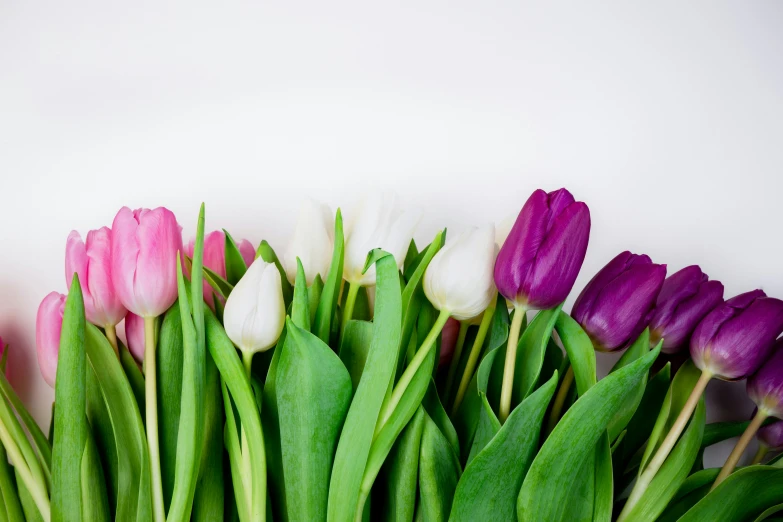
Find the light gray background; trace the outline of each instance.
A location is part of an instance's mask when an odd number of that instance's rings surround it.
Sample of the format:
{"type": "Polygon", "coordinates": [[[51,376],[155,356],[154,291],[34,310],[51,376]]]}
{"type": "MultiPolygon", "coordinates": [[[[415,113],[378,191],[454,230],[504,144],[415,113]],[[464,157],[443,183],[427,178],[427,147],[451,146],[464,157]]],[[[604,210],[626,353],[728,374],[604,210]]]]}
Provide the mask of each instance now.
{"type": "MultiPolygon", "coordinates": [[[[40,377],[34,355],[34,319],[39,301],[51,290],[65,291],[63,253],[67,232],[109,225],[119,206],[170,206],[191,235],[200,201],[207,201],[208,228],[228,227],[236,236],[279,244],[291,230],[300,195],[309,195],[349,210],[364,191],[379,187],[393,190],[427,212],[418,237],[426,241],[439,226],[457,232],[468,225],[500,220],[517,211],[532,189],[566,187],[590,205],[594,222],[591,244],[577,290],[612,256],[624,249],[648,254],[674,271],[694,262],[725,283],[728,296],[757,287],[783,298],[780,192],[783,188],[783,1],[613,2],[230,2],[194,3],[3,0],[0,11],[0,335],[11,344],[10,377],[40,422],[48,422],[52,393],[40,377]]],[[[709,388],[711,420],[744,418],[752,408],[741,384],[712,383],[709,388]]],[[[730,447],[710,450],[712,462],[721,461],[730,447]]],[[[612,358],[599,356],[605,371],[612,358]]]]}

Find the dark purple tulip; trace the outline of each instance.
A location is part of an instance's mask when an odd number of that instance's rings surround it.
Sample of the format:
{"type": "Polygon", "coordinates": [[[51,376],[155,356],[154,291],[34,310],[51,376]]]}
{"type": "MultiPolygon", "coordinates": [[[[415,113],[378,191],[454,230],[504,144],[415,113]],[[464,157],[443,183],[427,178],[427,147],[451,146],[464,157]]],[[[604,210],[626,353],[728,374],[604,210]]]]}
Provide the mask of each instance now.
{"type": "Polygon", "coordinates": [[[754,374],[769,356],[773,348],[775,340],[783,330],[783,301],[767,297],[762,290],[756,290],[733,297],[709,312],[696,328],[691,338],[690,347],[691,357],[698,368],[724,380],[739,380],[754,374]]]}
{"type": "Polygon", "coordinates": [[[617,256],[595,275],[576,300],[571,314],[582,326],[592,339],[596,349],[603,351],[613,351],[625,347],[639,335],[649,322],[654,304],[663,284],[666,274],[666,265],[654,264],[647,255],[638,255],[625,251],[617,256]]]}
{"type": "Polygon", "coordinates": [[[652,341],[663,339],[662,351],[671,354],[679,352],[686,346],[690,336],[697,325],[710,311],[723,301],[723,285],[718,281],[710,281],[697,264],[683,268],[666,279],[658,296],[650,324],[652,341]]]}
{"type": "Polygon", "coordinates": [[[772,450],[779,450],[783,449],[783,419],[782,421],[778,421],[763,427],[758,430],[757,437],[760,442],[772,450]]]}
{"type": "Polygon", "coordinates": [[[550,309],[565,300],[573,286],[584,259],[588,243],[591,223],[589,209],[585,203],[576,201],[565,188],[548,193],[539,189],[532,194],[521,210],[508,236],[499,252],[494,269],[494,279],[500,294],[517,305],[533,309],[550,309]]]}
{"type": "Polygon", "coordinates": [[[774,345],[774,352],[763,364],[759,370],[748,379],[747,386],[747,393],[763,414],[772,417],[783,418],[783,342],[779,342],[774,345]]]}

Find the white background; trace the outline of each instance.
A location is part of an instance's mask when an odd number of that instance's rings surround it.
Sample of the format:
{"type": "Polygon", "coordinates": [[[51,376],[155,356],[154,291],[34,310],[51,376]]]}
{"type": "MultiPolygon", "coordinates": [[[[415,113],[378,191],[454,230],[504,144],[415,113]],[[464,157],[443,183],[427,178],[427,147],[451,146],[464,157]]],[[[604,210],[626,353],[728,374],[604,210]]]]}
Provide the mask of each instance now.
{"type": "MultiPolygon", "coordinates": [[[[207,201],[208,228],[224,227],[255,242],[265,238],[281,249],[302,195],[312,196],[349,211],[363,192],[378,187],[397,191],[408,204],[427,209],[418,237],[426,242],[439,226],[456,232],[468,225],[500,220],[517,211],[533,189],[567,187],[590,206],[593,219],[591,243],[577,290],[612,256],[624,249],[646,254],[675,270],[694,262],[725,284],[728,296],[758,287],[783,298],[780,194],[783,184],[783,1],[637,2],[273,2],[164,5],[160,2],[46,1],[3,0],[0,11],[0,335],[12,345],[11,379],[42,424],[48,422],[52,393],[40,377],[35,359],[34,323],[38,302],[51,290],[65,291],[63,253],[67,232],[109,225],[119,206],[170,206],[191,236],[200,201],[207,201]]],[[[742,419],[752,408],[741,384],[712,383],[710,419],[742,419]]],[[[716,463],[729,451],[725,447],[709,452],[716,463]]]]}

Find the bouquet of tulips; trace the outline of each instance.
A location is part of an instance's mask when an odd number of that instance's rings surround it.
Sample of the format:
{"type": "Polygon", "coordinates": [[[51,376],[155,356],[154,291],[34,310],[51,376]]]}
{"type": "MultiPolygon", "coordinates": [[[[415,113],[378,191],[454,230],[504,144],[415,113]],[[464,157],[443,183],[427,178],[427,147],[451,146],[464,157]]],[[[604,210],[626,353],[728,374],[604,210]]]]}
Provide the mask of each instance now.
{"type": "Polygon", "coordinates": [[[56,391],[49,433],[38,427],[0,371],[0,438],[6,456],[0,459],[0,520],[89,521],[426,521],[738,521],[771,519],[783,513],[783,443],[783,383],[783,302],[755,290],[724,300],[723,286],[693,265],[672,274],[645,255],[622,252],[597,273],[579,295],[570,314],[562,309],[584,261],[591,227],[588,206],[562,190],[533,192],[506,235],[491,226],[472,228],[453,238],[442,229],[422,249],[411,239],[420,217],[390,197],[368,198],[343,227],[342,215],[312,201],[305,204],[291,239],[280,257],[265,240],[256,248],[224,231],[205,233],[204,206],[199,214],[195,240],[184,246],[176,217],[165,208],[118,211],[111,227],[68,236],[65,265],[69,294],[49,293],[37,315],[37,353],[42,376],[56,391]],[[704,390],[712,379],[747,380],[747,394],[758,407],[752,418],[707,425],[704,390]],[[703,468],[705,447],[741,435],[723,468],[703,468]],[[623,352],[610,374],[598,380],[595,351],[623,352]],[[755,437],[760,448],[748,465],[737,467],[755,437]]]}

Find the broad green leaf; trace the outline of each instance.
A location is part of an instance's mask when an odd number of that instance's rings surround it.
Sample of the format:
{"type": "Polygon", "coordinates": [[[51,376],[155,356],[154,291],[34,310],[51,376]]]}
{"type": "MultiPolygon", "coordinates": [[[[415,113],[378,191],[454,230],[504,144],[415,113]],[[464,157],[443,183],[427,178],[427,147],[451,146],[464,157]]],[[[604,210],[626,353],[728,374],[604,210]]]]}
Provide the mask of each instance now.
{"type": "Polygon", "coordinates": [[[313,324],[315,319],[315,315],[317,311],[318,304],[323,290],[324,284],[321,278],[320,274],[316,274],[312,285],[308,289],[308,297],[310,313],[310,324],[313,324]]]}
{"type": "Polygon", "coordinates": [[[224,453],[223,432],[224,422],[220,376],[211,356],[207,356],[206,361],[205,407],[204,418],[204,443],[201,462],[199,468],[199,477],[194,498],[192,520],[196,522],[211,522],[223,520],[225,499],[224,488],[223,457],[224,453]]]}
{"type": "Polygon", "coordinates": [[[164,314],[158,337],[158,347],[156,351],[158,387],[158,422],[161,474],[165,508],[168,513],[174,486],[181,405],[184,346],[181,314],[179,308],[179,300],[164,314]]]}
{"type": "Polygon", "coordinates": [[[329,479],[332,467],[332,460],[341,428],[350,403],[352,390],[350,376],[338,357],[324,342],[306,330],[297,326],[288,318],[286,339],[277,370],[277,396],[283,468],[287,491],[294,495],[287,502],[288,520],[297,521],[323,520],[326,516],[328,497],[329,479]]]}
{"type": "MultiPolygon", "coordinates": [[[[286,520],[287,512],[286,504],[285,483],[282,464],[279,419],[277,405],[277,369],[280,357],[285,342],[286,330],[284,329],[281,334],[271,360],[263,390],[263,407],[261,411],[263,422],[264,434],[268,458],[269,482],[268,486],[272,502],[272,508],[274,515],[274,520],[286,520]]],[[[225,410],[227,418],[229,412],[225,410]]]]}
{"type": "Polygon", "coordinates": [[[227,230],[223,229],[225,240],[225,257],[226,279],[231,285],[236,285],[248,268],[240,251],[236,243],[233,238],[227,230]]]}
{"type": "Polygon", "coordinates": [[[703,498],[679,520],[683,522],[696,522],[707,521],[736,522],[754,519],[770,508],[779,504],[783,495],[783,469],[767,466],[756,465],[743,468],[736,471],[703,498]]]}
{"type": "MultiPolygon", "coordinates": [[[[58,358],[55,392],[55,400],[57,407],[55,414],[54,442],[52,457],[52,482],[51,517],[54,522],[67,521],[80,522],[82,514],[80,464],[84,449],[87,424],[85,416],[86,402],[85,316],[82,293],[78,276],[74,274],[71,286],[65,305],[58,358]]],[[[42,512],[45,519],[49,517],[49,513],[42,512]]],[[[31,491],[31,484],[26,484],[31,491]]]]}
{"type": "Polygon", "coordinates": [[[86,522],[102,522],[111,520],[106,488],[106,482],[104,478],[97,446],[96,446],[89,429],[86,429],[86,441],[81,466],[82,494],[82,520],[86,522]]]}
{"type": "Polygon", "coordinates": [[[403,273],[407,272],[409,266],[418,258],[419,254],[416,244],[414,239],[411,239],[404,259],[403,266],[403,273]]]}
{"type": "Polygon", "coordinates": [[[297,274],[295,282],[294,293],[291,309],[291,319],[296,326],[309,332],[310,330],[310,317],[309,302],[306,282],[306,278],[302,264],[299,258],[297,258],[297,274]]]}
{"type": "Polygon", "coordinates": [[[415,511],[418,477],[420,446],[424,423],[424,409],[419,407],[411,420],[404,429],[395,443],[383,467],[381,485],[379,493],[383,497],[382,508],[380,515],[382,520],[390,522],[410,522],[413,518],[415,511]]]}
{"type": "Polygon", "coordinates": [[[595,350],[589,337],[577,322],[567,314],[561,311],[557,318],[555,328],[561,340],[567,354],[570,364],[574,371],[574,378],[579,395],[581,396],[596,383],[596,363],[595,350]]]}
{"type": "MultiPolygon", "coordinates": [[[[756,518],[754,522],[759,522],[770,519],[771,516],[779,513],[783,511],[783,503],[771,507],[766,510],[760,515],[756,518]]],[[[779,520],[779,517],[775,517],[776,520],[779,520]]]]}
{"type": "Polygon", "coordinates": [[[129,495],[119,495],[120,488],[126,488],[138,484],[138,478],[134,476],[132,471],[128,465],[124,465],[121,470],[120,464],[126,464],[126,460],[121,461],[122,455],[118,454],[113,424],[106,399],[88,357],[88,368],[86,378],[86,413],[98,451],[102,462],[107,483],[107,493],[112,517],[121,520],[125,519],[133,520],[137,506],[137,499],[129,495]]]}
{"type": "MultiPolygon", "coordinates": [[[[611,420],[607,429],[610,441],[614,441],[617,437],[626,427],[636,412],[636,408],[644,395],[647,383],[647,379],[642,379],[633,389],[628,390],[628,394],[631,399],[625,403],[626,407],[617,412],[616,416],[611,420]]],[[[640,358],[649,351],[650,342],[649,327],[645,329],[636,340],[623,354],[611,371],[614,372],[640,358]]]]}
{"type": "Polygon", "coordinates": [[[243,474],[242,463],[243,462],[238,423],[235,416],[235,410],[227,387],[221,380],[221,388],[226,416],[225,432],[224,436],[230,470],[233,496],[226,499],[232,507],[237,518],[243,522],[249,522],[252,507],[249,503],[249,491],[253,487],[247,482],[253,479],[243,474]]]}
{"type": "MultiPolygon", "coordinates": [[[[396,261],[389,254],[376,250],[368,260],[376,262],[376,302],[373,335],[363,373],[347,415],[340,437],[335,457],[329,491],[328,512],[327,519],[331,521],[353,520],[358,509],[360,489],[381,407],[394,371],[400,342],[400,329],[402,324],[400,283],[396,261]]],[[[338,239],[340,250],[339,259],[333,259],[332,266],[335,271],[342,263],[342,239],[338,239]]],[[[338,212],[339,233],[335,237],[342,236],[341,220],[338,212]]],[[[330,286],[328,282],[324,289],[330,286]]],[[[330,282],[332,277],[330,269],[330,282]]]]}
{"type": "Polygon", "coordinates": [[[262,258],[264,262],[274,264],[280,274],[283,294],[286,307],[290,304],[293,296],[293,288],[288,279],[284,268],[275,252],[266,240],[262,240],[256,252],[256,259],[260,257],[262,258]]]}
{"type": "Polygon", "coordinates": [[[42,431],[35,420],[30,414],[7,379],[4,372],[0,372],[0,387],[3,395],[9,402],[18,415],[22,424],[27,432],[31,435],[33,446],[39,458],[43,472],[48,481],[51,482],[51,446],[46,436],[42,431]]]}
{"type": "Polygon", "coordinates": [[[595,479],[593,514],[592,520],[596,522],[610,522],[612,519],[614,492],[612,460],[609,433],[605,433],[599,441],[596,448],[594,470],[594,481],[595,479]]]}
{"type": "Polygon", "coordinates": [[[488,402],[484,392],[479,392],[481,403],[480,413],[476,425],[475,432],[466,461],[466,466],[470,465],[471,461],[483,450],[501,429],[501,424],[488,402]]]}
{"type": "Polygon", "coordinates": [[[0,443],[0,493],[2,502],[0,509],[9,522],[25,522],[25,519],[14,478],[12,468],[8,461],[7,454],[3,445],[0,443]]]}
{"type": "Polygon", "coordinates": [[[204,265],[202,269],[204,279],[212,288],[217,294],[226,299],[230,294],[234,286],[219,275],[204,265]]]}
{"type": "Polygon", "coordinates": [[[349,320],[346,325],[343,335],[340,341],[340,346],[339,355],[350,375],[354,391],[357,388],[365,365],[373,335],[374,328],[372,323],[365,321],[349,320]]]}
{"type": "Polygon", "coordinates": [[[601,380],[578,399],[559,422],[542,447],[534,461],[525,479],[518,498],[517,513],[520,521],[531,520],[561,521],[567,504],[570,487],[574,480],[574,470],[579,468],[587,457],[596,451],[596,445],[604,433],[609,422],[623,406],[627,390],[645,376],[660,351],[656,348],[642,358],[601,380]]]}
{"type": "Polygon", "coordinates": [[[669,503],[665,510],[659,518],[659,522],[675,522],[708,493],[712,485],[720,472],[720,468],[710,468],[696,472],[691,475],[682,483],[673,499],[669,503]]]}
{"type": "Polygon", "coordinates": [[[45,522],[34,500],[25,486],[18,469],[14,468],[19,497],[24,515],[22,520],[28,522],[45,522]]]}
{"type": "Polygon", "coordinates": [[[313,324],[312,332],[328,345],[339,296],[342,280],[344,257],[344,246],[343,223],[340,209],[338,208],[335,219],[334,248],[328,275],[323,288],[313,324]]]}
{"type": "Polygon", "coordinates": [[[142,418],[145,416],[145,382],[144,377],[137,363],[126,346],[119,342],[119,347],[120,361],[137,402],[142,418]]]}
{"type": "Polygon", "coordinates": [[[444,522],[448,520],[456,488],[460,478],[461,470],[458,457],[450,444],[434,422],[425,411],[419,459],[419,499],[417,519],[444,522]]]}
{"type": "Polygon", "coordinates": [[[455,429],[452,423],[442,405],[436,389],[435,383],[431,380],[424,397],[422,400],[422,404],[428,414],[452,447],[458,456],[460,452],[459,447],[459,440],[455,429]]]}
{"type": "Polygon", "coordinates": [[[515,520],[517,497],[524,478],[537,450],[542,421],[557,385],[558,380],[556,371],[549,381],[523,401],[510,415],[506,422],[489,443],[468,465],[456,489],[450,520],[455,521],[500,520],[515,520]]]}

